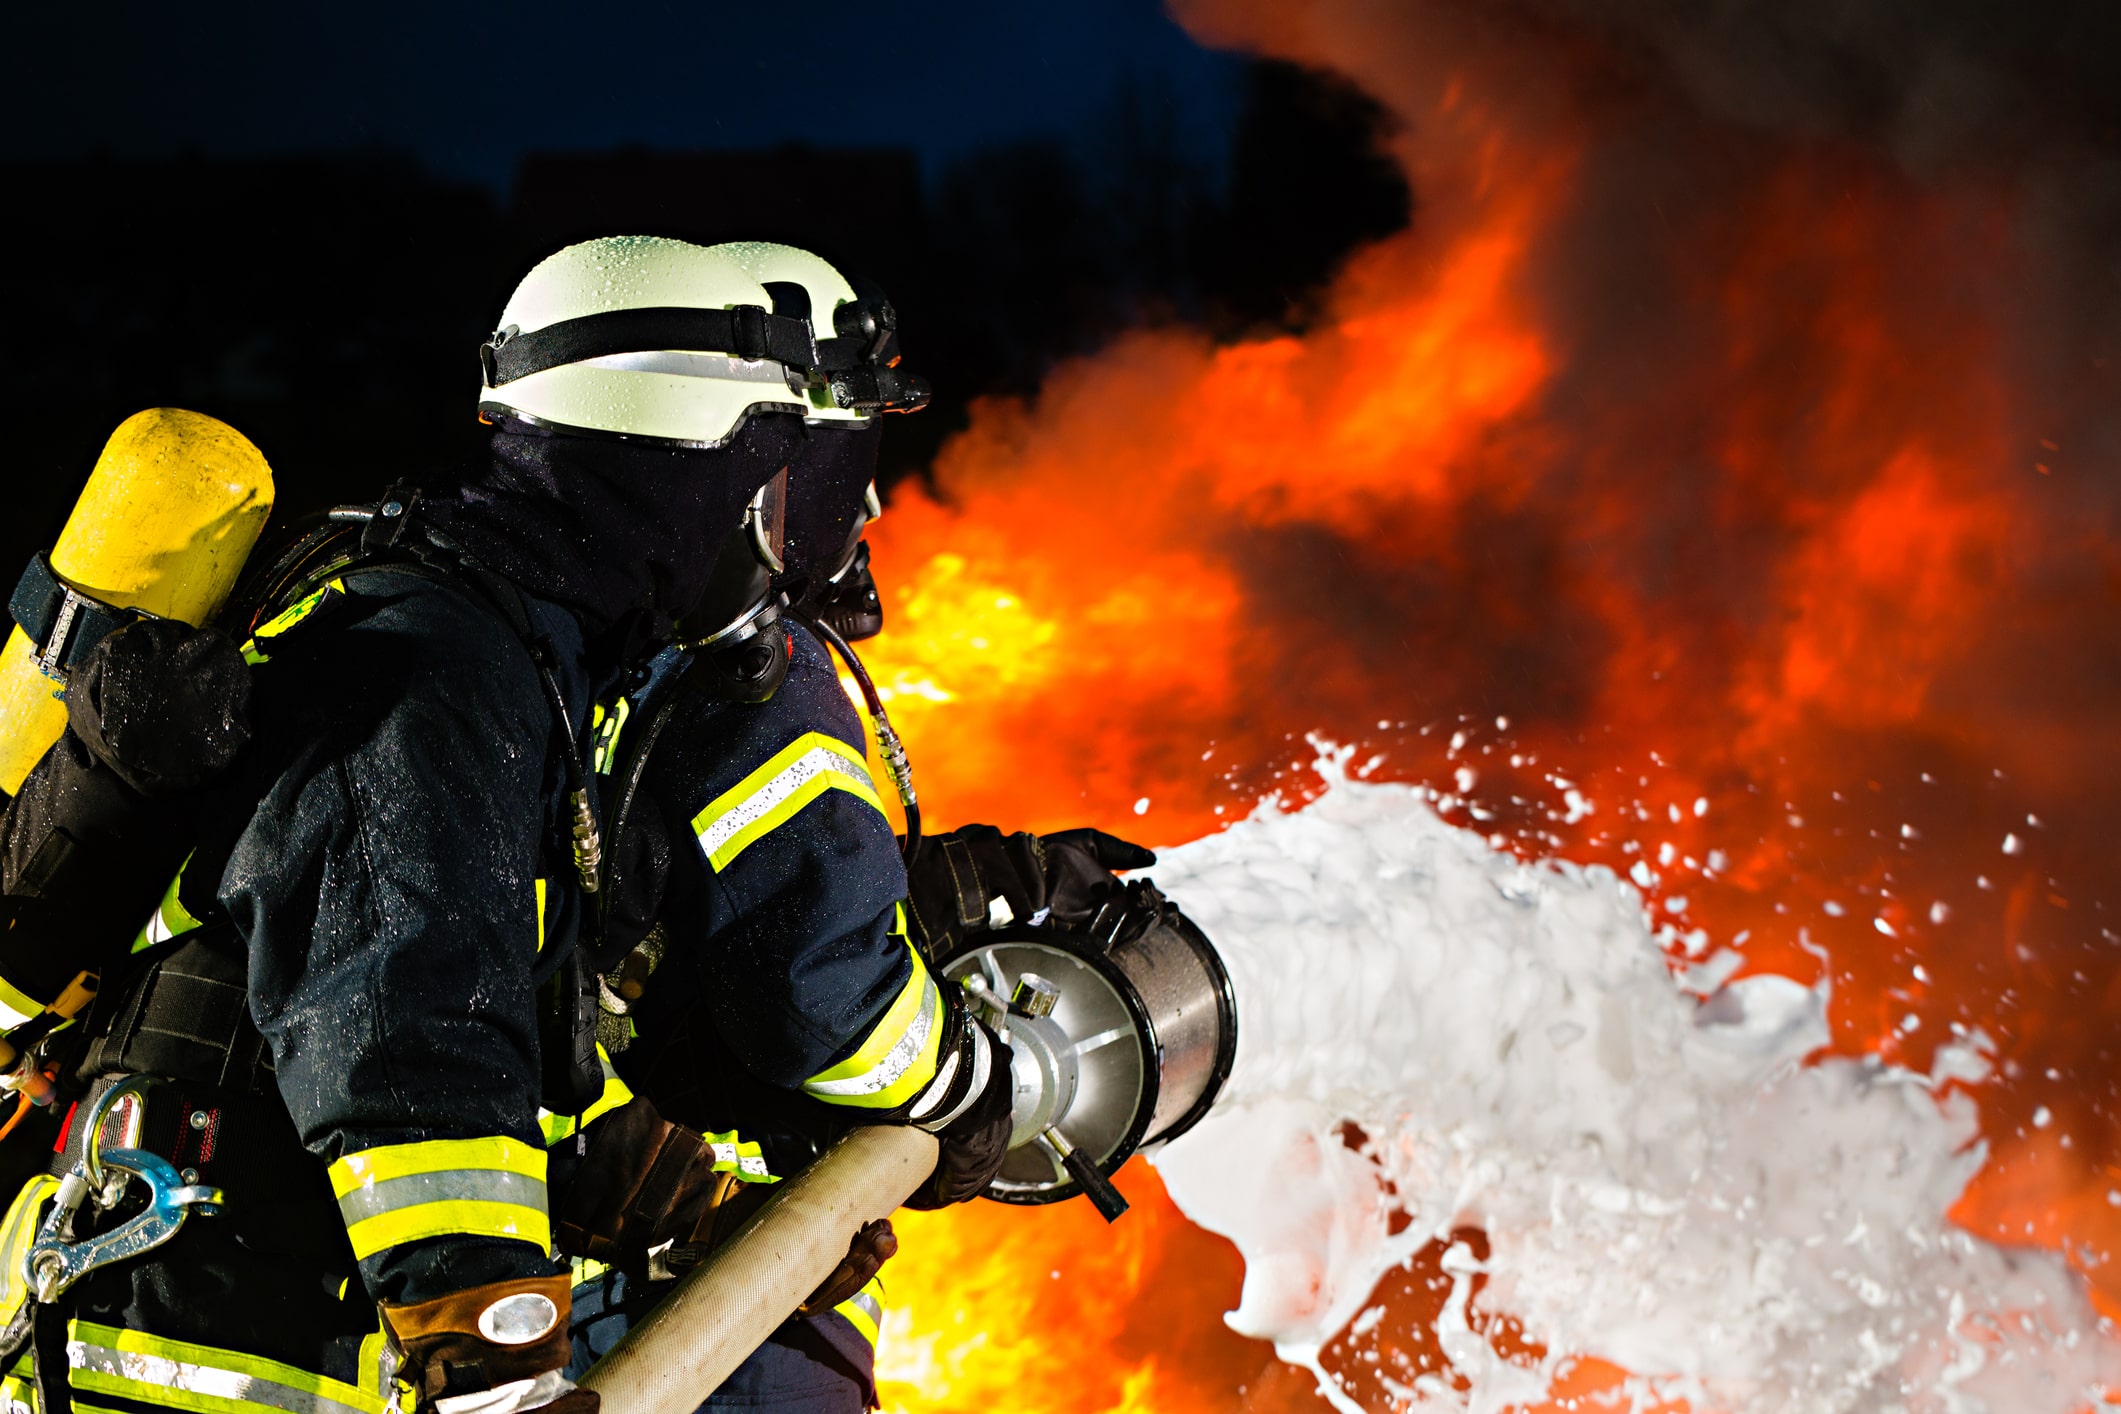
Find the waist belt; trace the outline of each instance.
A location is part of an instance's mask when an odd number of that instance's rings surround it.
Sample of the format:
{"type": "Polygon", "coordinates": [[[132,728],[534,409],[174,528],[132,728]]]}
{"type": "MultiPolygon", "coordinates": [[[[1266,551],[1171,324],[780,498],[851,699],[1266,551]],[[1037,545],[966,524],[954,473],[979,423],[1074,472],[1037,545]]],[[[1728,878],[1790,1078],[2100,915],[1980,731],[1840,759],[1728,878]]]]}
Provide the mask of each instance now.
{"type": "Polygon", "coordinates": [[[278,1100],[270,1050],[250,1019],[247,1004],[247,960],[230,938],[191,933],[152,960],[127,986],[114,1010],[93,1022],[95,1029],[76,1074],[82,1082],[109,1075],[143,1074],[196,1083],[278,1100]]]}

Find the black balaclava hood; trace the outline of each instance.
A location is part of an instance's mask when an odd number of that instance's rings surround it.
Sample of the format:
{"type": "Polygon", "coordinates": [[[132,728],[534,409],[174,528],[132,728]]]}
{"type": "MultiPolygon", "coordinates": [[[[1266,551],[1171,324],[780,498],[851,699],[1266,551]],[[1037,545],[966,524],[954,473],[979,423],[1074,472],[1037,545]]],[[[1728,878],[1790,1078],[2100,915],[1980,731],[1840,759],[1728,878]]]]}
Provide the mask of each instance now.
{"type": "Polygon", "coordinates": [[[496,428],[485,467],[425,507],[436,525],[526,592],[563,606],[580,619],[594,655],[607,669],[670,631],[671,624],[699,601],[720,548],[757,489],[798,456],[805,434],[798,414],[763,413],[750,415],[722,448],[696,449],[607,437],[567,435],[505,419],[496,428]]]}

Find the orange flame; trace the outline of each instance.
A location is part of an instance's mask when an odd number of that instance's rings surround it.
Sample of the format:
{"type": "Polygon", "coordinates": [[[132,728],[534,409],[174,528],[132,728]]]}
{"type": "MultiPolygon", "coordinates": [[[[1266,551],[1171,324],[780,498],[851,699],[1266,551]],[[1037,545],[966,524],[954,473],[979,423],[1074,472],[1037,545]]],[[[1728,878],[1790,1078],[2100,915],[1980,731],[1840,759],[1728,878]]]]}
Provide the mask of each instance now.
{"type": "MultiPolygon", "coordinates": [[[[1048,829],[1092,821],[1153,842],[1181,842],[1230,822],[1270,791],[1301,797],[1313,730],[1375,750],[1374,770],[1431,787],[1442,812],[1510,849],[1636,870],[1678,962],[1711,946],[1741,946],[1747,968],[1813,978],[1831,956],[1836,1048],[1927,1069],[1940,1042],[1979,1027],[2003,1062],[1980,1096],[1993,1155],[1956,1217],[1990,1239],[2067,1248],[2107,1303],[2121,1303],[2121,1160],[2108,1079],[2120,978],[2100,896],[2113,870],[2104,824],[2121,770],[2112,684],[2076,667],[2078,643],[2109,649],[2119,563],[2062,477],[2076,388],[2054,395],[2023,375],[2034,298],[2009,183],[1973,174],[1921,187],[1867,153],[1817,144],[1797,151],[1705,127],[1660,167],[1644,137],[1669,109],[1567,101],[1586,49],[1536,63],[1471,35],[1485,22],[1430,6],[1398,37],[1226,3],[1196,25],[1366,76],[1407,123],[1402,151],[1422,203],[1414,229],[1357,256],[1314,330],[1220,347],[1182,330],[1143,331],[1056,373],[1034,403],[988,402],[871,534],[890,625],[869,656],[915,759],[931,821],[1048,829]]],[[[892,1410],[1294,1409],[1317,1396],[1215,1320],[1236,1295],[1235,1256],[1185,1226],[1138,1163],[1127,1172],[1138,1210],[1108,1233],[1082,1208],[1030,1213],[987,1205],[908,1221],[883,1360],[892,1410]]],[[[1414,1269],[1373,1334],[1336,1340],[1327,1362],[1369,1409],[1402,1402],[1363,1370],[1425,1359],[1414,1269]]],[[[1614,1387],[1622,1373],[1581,1361],[1554,1392],[1557,1409],[1614,1387]]]]}

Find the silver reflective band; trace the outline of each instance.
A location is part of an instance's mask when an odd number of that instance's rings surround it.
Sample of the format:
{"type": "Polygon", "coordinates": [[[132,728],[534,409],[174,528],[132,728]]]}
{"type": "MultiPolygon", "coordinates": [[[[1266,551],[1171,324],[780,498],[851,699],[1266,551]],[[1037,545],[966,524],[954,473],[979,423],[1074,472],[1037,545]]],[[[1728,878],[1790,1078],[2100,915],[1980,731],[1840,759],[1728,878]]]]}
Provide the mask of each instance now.
{"type": "MultiPolygon", "coordinates": [[[[968,1025],[972,1025],[975,1042],[975,1058],[972,1082],[957,1105],[953,1106],[948,1113],[933,1119],[918,1122],[915,1127],[931,1132],[939,1132],[966,1111],[986,1089],[992,1070],[991,1044],[984,1030],[968,1021],[968,1025]]],[[[943,1087],[945,1077],[939,1076],[935,1087],[943,1087]]]]}
{"type": "Polygon", "coordinates": [[[513,1204],[545,1211],[547,1204],[546,1184],[542,1180],[506,1170],[465,1168],[406,1175],[368,1184],[350,1191],[336,1201],[347,1226],[402,1209],[438,1202],[475,1202],[513,1204]]]}
{"type": "Polygon", "coordinates": [[[911,1107],[908,1113],[909,1120],[916,1124],[929,1115],[942,1101],[949,1091],[951,1083],[961,1062],[961,1053],[953,1051],[945,1060],[936,1077],[911,1107]]]}
{"type": "Polygon", "coordinates": [[[931,1030],[941,1022],[941,996],[932,979],[924,975],[920,978],[923,989],[922,1000],[914,1022],[896,1044],[872,1069],[858,1076],[832,1081],[810,1080],[803,1086],[809,1093],[822,1097],[845,1097],[877,1094],[898,1082],[924,1053],[931,1030]]]}
{"type": "Polygon", "coordinates": [[[693,378],[707,378],[731,381],[764,383],[785,387],[787,376],[783,365],[772,360],[748,360],[720,354],[673,351],[658,351],[607,355],[582,361],[580,366],[619,371],[633,371],[693,378]]]}
{"type": "MultiPolygon", "coordinates": [[[[159,1389],[179,1396],[167,1402],[181,1408],[211,1407],[214,1399],[260,1405],[294,1414],[374,1414],[368,1409],[247,1373],[139,1351],[126,1351],[77,1339],[67,1343],[67,1359],[72,1370],[116,1380],[135,1387],[128,1395],[139,1400],[159,1389]]],[[[72,1380],[79,1402],[95,1404],[97,1392],[93,1381],[72,1380]]]]}
{"type": "Polygon", "coordinates": [[[542,1293],[518,1292],[501,1298],[484,1309],[477,1318],[477,1330],[487,1341],[506,1346],[525,1345],[541,1339],[552,1331],[560,1319],[556,1304],[542,1293]]]}

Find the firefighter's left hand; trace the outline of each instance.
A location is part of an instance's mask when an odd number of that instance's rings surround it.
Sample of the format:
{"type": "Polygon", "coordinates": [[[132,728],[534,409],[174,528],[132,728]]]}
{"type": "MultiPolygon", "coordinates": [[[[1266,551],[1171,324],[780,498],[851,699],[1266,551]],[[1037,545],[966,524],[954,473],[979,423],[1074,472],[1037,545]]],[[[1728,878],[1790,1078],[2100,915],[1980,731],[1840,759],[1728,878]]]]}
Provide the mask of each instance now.
{"type": "Polygon", "coordinates": [[[595,1122],[585,1154],[554,1204],[554,1235],[561,1254],[611,1263],[638,1277],[650,1275],[650,1251],[683,1243],[685,1259],[705,1254],[763,1202],[767,1188],[730,1171],[700,1134],[665,1121],[645,1097],[637,1096],[595,1122]]]}
{"type": "Polygon", "coordinates": [[[1040,836],[1025,832],[1005,835],[994,826],[974,824],[925,838],[908,872],[912,910],[933,955],[947,958],[967,936],[1009,923],[1077,927],[1089,921],[1105,901],[1124,888],[1114,871],[1144,868],[1156,862],[1154,852],[1095,828],[1077,828],[1040,836]]]}
{"type": "Polygon", "coordinates": [[[1066,928],[1086,924],[1106,901],[1125,887],[1115,874],[1152,866],[1157,858],[1151,850],[1092,827],[1080,827],[1040,836],[1043,870],[1051,921],[1066,928]]]}

